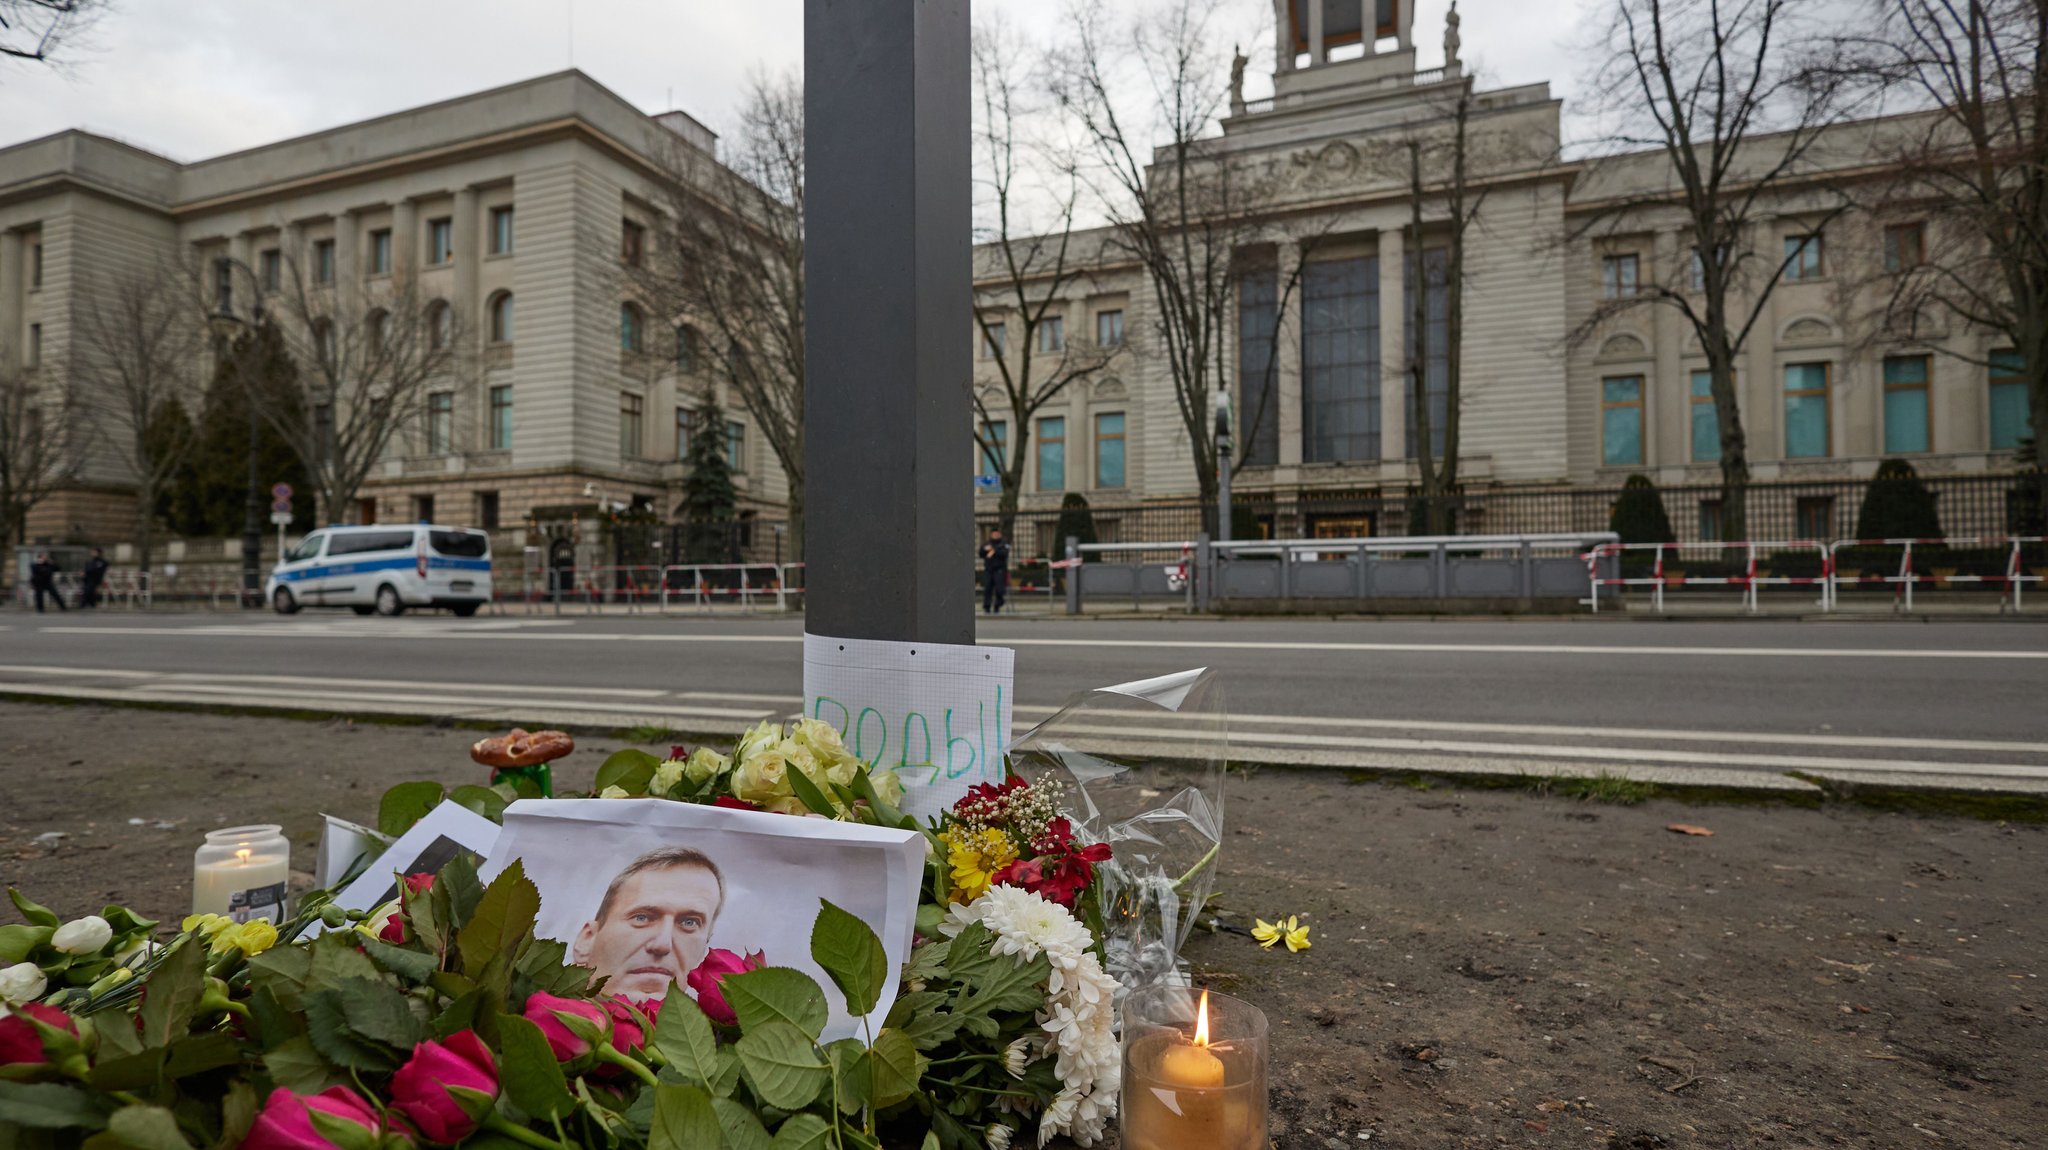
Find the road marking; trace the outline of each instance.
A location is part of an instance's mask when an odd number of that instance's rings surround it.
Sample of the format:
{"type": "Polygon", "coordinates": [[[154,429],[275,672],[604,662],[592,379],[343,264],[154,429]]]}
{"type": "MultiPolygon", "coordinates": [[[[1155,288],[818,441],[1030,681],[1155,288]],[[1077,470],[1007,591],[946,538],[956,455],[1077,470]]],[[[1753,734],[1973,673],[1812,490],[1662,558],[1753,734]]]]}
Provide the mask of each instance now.
{"type": "Polygon", "coordinates": [[[341,691],[270,690],[249,686],[218,686],[188,682],[142,683],[127,692],[138,696],[198,693],[221,696],[230,700],[257,699],[267,704],[309,705],[336,701],[399,703],[445,707],[485,707],[500,710],[520,707],[540,709],[590,711],[639,715],[670,714],[717,718],[759,718],[766,710],[682,706],[666,703],[608,703],[592,701],[505,697],[477,698],[462,695],[341,691]]]}

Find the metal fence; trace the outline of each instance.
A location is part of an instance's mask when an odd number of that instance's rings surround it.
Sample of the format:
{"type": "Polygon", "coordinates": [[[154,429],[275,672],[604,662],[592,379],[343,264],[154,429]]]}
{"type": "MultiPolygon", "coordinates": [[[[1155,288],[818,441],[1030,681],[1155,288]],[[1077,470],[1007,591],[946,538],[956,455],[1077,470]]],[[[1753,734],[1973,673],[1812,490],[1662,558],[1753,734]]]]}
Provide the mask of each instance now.
{"type": "MultiPolygon", "coordinates": [[[[1545,535],[1608,531],[1621,487],[1594,488],[1470,488],[1448,499],[1439,516],[1426,516],[1422,499],[1402,490],[1358,491],[1280,499],[1245,492],[1233,505],[1233,539],[1353,538],[1426,534],[1431,519],[1455,535],[1545,535]]],[[[1067,533],[1102,543],[1168,542],[1193,539],[1204,530],[1203,506],[1194,499],[1089,507],[1084,518],[1058,509],[1019,511],[1013,526],[1012,547],[1019,557],[1060,556],[1067,533]]],[[[1856,537],[1858,516],[1870,483],[1865,479],[1750,484],[1745,500],[1750,539],[1810,539],[1825,543],[1856,537]]],[[[2041,534],[2040,513],[2031,474],[1988,474],[1963,476],[1923,476],[1920,481],[1934,498],[1941,534],[1953,536],[2041,534]]],[[[1722,542],[1727,516],[1718,484],[1657,488],[1678,543],[1722,542]]],[[[994,510],[977,511],[977,524],[983,534],[999,521],[994,510]]]]}

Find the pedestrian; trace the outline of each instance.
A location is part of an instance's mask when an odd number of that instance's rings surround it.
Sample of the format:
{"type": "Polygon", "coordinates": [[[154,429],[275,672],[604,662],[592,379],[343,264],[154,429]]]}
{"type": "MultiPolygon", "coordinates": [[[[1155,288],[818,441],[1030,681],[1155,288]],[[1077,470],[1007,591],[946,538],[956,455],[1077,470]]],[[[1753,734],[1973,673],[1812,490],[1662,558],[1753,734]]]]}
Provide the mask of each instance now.
{"type": "Polygon", "coordinates": [[[34,594],[36,612],[41,613],[45,611],[44,601],[46,595],[55,602],[60,611],[68,610],[55,584],[57,567],[46,552],[38,553],[30,570],[31,584],[34,594]]]}
{"type": "Polygon", "coordinates": [[[1006,597],[1010,549],[1000,529],[994,529],[981,549],[980,556],[983,568],[984,613],[998,613],[1004,608],[1006,597]]]}
{"type": "Polygon", "coordinates": [[[83,608],[91,609],[99,606],[100,590],[110,566],[103,553],[103,549],[95,547],[83,572],[80,605],[83,608]]]}

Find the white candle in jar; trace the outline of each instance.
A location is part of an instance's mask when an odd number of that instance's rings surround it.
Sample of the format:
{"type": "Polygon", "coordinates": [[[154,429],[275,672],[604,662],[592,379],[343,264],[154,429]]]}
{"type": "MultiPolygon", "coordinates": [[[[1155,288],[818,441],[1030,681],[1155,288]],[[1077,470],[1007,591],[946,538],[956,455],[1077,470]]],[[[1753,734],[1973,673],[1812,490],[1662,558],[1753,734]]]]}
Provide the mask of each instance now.
{"type": "Polygon", "coordinates": [[[289,844],[278,825],[255,825],[208,832],[207,841],[195,855],[192,912],[227,915],[241,922],[261,917],[280,924],[285,918],[286,891],[289,879],[289,844]]]}

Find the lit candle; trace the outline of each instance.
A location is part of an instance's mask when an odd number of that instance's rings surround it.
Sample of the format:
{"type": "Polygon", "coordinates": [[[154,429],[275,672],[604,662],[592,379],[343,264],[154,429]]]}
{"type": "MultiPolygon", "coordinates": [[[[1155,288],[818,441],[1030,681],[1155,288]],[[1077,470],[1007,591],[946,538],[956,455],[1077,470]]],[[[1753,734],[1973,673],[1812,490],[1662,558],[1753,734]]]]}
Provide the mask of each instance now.
{"type": "Polygon", "coordinates": [[[205,843],[195,855],[192,912],[226,915],[242,923],[261,917],[280,924],[285,918],[286,891],[289,878],[289,845],[277,825],[256,825],[209,832],[205,843]]]}
{"type": "Polygon", "coordinates": [[[1226,1066],[1221,1047],[1211,1047],[1208,995],[1205,990],[1200,1001],[1192,1043],[1172,1031],[1158,1037],[1164,1041],[1153,1057],[1139,1059],[1149,1065],[1138,1071],[1140,1081],[1126,1084],[1125,1136],[1130,1150],[1257,1150],[1249,1136],[1253,1125],[1248,1098],[1226,1087],[1226,1066]]]}

